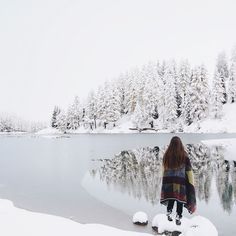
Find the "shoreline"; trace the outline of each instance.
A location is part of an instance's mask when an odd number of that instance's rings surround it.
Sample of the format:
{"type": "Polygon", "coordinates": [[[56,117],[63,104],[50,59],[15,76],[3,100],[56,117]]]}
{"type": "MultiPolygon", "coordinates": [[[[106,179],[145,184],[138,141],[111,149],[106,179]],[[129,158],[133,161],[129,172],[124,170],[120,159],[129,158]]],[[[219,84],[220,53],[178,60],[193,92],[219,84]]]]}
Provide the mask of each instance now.
{"type": "MultiPolygon", "coordinates": [[[[153,232],[152,234],[135,231],[128,231],[109,226],[102,224],[82,224],[68,218],[36,212],[29,211],[21,208],[15,207],[12,201],[4,199],[0,199],[0,233],[5,236],[33,236],[31,235],[40,236],[49,236],[53,235],[62,236],[68,235],[73,236],[83,235],[86,236],[96,235],[101,236],[110,236],[111,234],[115,236],[150,236],[156,234],[153,232]]],[[[183,218],[181,226],[176,226],[175,224],[168,222],[164,214],[158,214],[152,219],[152,223],[150,222],[148,227],[157,227],[161,230],[159,235],[165,235],[163,232],[167,230],[171,232],[178,231],[188,235],[199,236],[203,234],[207,234],[213,236],[219,236],[216,228],[211,221],[204,217],[198,215],[190,218],[183,218]]],[[[129,224],[133,224],[131,220],[129,224]]]]}

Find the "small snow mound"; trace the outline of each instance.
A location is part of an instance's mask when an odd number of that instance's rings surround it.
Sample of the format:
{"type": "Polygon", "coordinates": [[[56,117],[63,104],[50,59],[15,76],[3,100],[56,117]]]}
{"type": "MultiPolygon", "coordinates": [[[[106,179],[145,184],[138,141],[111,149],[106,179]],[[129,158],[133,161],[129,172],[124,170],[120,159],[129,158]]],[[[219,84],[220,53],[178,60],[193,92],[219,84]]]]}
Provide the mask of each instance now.
{"type": "Polygon", "coordinates": [[[218,234],[216,227],[213,224],[210,220],[204,217],[200,216],[195,216],[189,221],[191,221],[191,225],[189,231],[188,229],[188,234],[185,236],[198,235],[206,235],[217,236],[218,234]]]}
{"type": "Polygon", "coordinates": [[[165,214],[159,214],[154,217],[154,218],[152,222],[152,228],[160,233],[162,233],[166,231],[171,232],[177,231],[182,233],[183,235],[188,236],[196,236],[203,235],[218,236],[218,233],[215,227],[210,220],[201,216],[196,216],[190,219],[183,217],[181,221],[181,226],[176,226],[175,221],[169,222],[165,214]]]}
{"type": "Polygon", "coordinates": [[[144,212],[143,212],[139,211],[141,212],[136,212],[133,216],[133,222],[134,224],[143,225],[147,225],[148,223],[148,217],[146,213],[144,212]]]}

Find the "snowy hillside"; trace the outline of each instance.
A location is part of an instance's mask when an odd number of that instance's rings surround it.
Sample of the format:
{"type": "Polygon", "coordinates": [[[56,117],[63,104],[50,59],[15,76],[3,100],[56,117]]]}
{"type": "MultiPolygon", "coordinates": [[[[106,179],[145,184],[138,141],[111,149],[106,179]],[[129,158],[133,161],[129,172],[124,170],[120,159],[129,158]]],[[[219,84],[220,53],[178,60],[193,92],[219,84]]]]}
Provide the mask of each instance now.
{"type": "Polygon", "coordinates": [[[165,61],[151,61],[141,67],[132,69],[121,74],[115,79],[106,82],[95,91],[91,91],[82,103],[78,95],[73,101],[65,110],[55,106],[51,118],[51,127],[61,130],[64,133],[82,133],[86,132],[93,133],[108,133],[131,132],[128,130],[170,132],[234,132],[235,128],[232,118],[235,114],[236,90],[236,49],[235,47],[229,61],[224,53],[220,53],[217,58],[214,75],[210,75],[205,65],[190,65],[188,61],[176,62],[175,60],[165,61]]]}
{"type": "Polygon", "coordinates": [[[212,133],[235,133],[236,131],[236,103],[232,103],[234,104],[227,104],[223,105],[223,114],[222,118],[218,119],[214,119],[210,118],[204,120],[198,124],[194,124],[189,126],[184,129],[185,132],[193,132],[212,133]]]}

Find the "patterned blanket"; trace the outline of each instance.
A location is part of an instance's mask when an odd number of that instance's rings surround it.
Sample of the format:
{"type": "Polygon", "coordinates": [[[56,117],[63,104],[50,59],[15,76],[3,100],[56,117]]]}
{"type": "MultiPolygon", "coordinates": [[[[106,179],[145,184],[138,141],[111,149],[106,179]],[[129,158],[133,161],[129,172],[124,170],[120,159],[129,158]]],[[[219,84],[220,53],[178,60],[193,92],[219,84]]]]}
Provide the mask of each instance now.
{"type": "Polygon", "coordinates": [[[161,204],[167,205],[168,204],[168,200],[175,200],[184,204],[184,205],[188,210],[191,215],[196,209],[196,200],[194,184],[194,180],[193,173],[190,161],[188,157],[186,159],[185,165],[184,165],[177,169],[167,169],[163,171],[162,187],[161,194],[161,201],[160,199],[161,204]]]}

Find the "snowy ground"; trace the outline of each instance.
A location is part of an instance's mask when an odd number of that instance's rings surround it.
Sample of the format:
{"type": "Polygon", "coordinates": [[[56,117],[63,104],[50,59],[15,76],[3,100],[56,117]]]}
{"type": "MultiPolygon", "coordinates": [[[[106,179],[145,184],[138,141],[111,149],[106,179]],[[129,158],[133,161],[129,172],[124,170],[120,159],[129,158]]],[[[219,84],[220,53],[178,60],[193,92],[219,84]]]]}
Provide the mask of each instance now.
{"type": "Polygon", "coordinates": [[[224,147],[224,159],[227,160],[232,160],[236,161],[235,151],[236,145],[236,139],[211,139],[213,140],[208,140],[200,141],[210,147],[213,146],[220,146],[224,147]]]}
{"type": "MultiPolygon", "coordinates": [[[[115,228],[99,224],[80,224],[71,220],[61,217],[32,212],[17,208],[10,201],[0,199],[0,235],[9,236],[50,236],[54,235],[61,236],[72,235],[79,236],[77,235],[90,236],[94,235],[105,236],[111,236],[109,235],[118,236],[148,236],[149,234],[119,230],[115,228]]],[[[182,226],[177,226],[172,222],[168,222],[165,215],[157,215],[153,220],[152,226],[158,226],[162,233],[166,230],[176,230],[182,232],[182,235],[191,236],[205,235],[214,236],[218,235],[216,228],[210,221],[205,218],[200,216],[196,216],[191,219],[184,218],[182,226]]]]}
{"type": "MultiPolygon", "coordinates": [[[[44,214],[32,212],[14,207],[11,201],[0,199],[0,235],[9,236],[50,236],[54,235],[59,236],[79,236],[77,235],[90,236],[94,235],[103,236],[111,236],[109,235],[118,236],[148,236],[149,234],[134,232],[120,230],[115,228],[99,224],[81,224],[65,218],[44,214]]],[[[158,226],[162,230],[178,230],[185,233],[181,235],[191,236],[206,235],[213,236],[217,236],[218,234],[213,224],[205,218],[198,216],[194,217],[190,220],[184,218],[183,225],[180,227],[167,221],[165,215],[157,215],[153,221],[153,226],[158,226]]]]}
{"type": "Polygon", "coordinates": [[[200,128],[199,130],[197,126],[196,124],[185,128],[184,132],[191,132],[210,133],[235,133],[236,131],[236,124],[235,120],[236,116],[236,103],[234,104],[225,104],[223,107],[223,117],[220,119],[211,119],[209,118],[203,121],[199,124],[200,128]]]}
{"type": "Polygon", "coordinates": [[[80,235],[87,236],[97,235],[98,236],[111,236],[109,235],[118,236],[146,236],[151,235],[142,233],[125,231],[99,224],[80,224],[71,220],[65,218],[49,215],[39,213],[35,213],[14,207],[11,201],[5,200],[0,200],[0,235],[5,236],[76,236],[80,235]]]}

